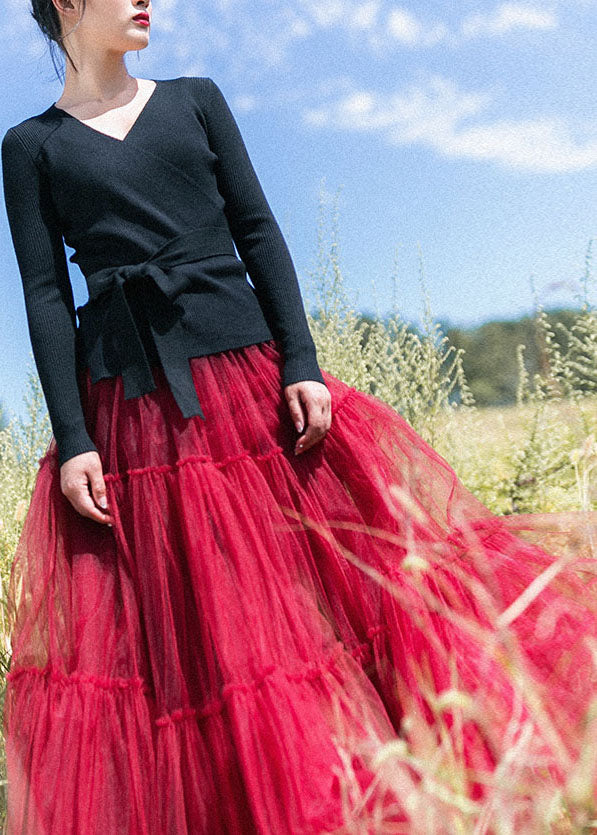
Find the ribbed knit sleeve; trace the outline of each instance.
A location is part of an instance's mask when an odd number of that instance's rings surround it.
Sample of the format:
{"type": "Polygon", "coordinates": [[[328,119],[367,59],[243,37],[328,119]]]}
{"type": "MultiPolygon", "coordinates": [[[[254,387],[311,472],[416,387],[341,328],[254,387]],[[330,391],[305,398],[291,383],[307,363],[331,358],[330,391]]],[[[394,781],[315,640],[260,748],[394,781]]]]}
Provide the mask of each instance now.
{"type": "Polygon", "coordinates": [[[236,247],[252,281],[267,322],[275,338],[279,340],[284,358],[283,379],[284,386],[303,380],[325,382],[318,364],[315,345],[309,329],[297,276],[288,247],[263,191],[235,119],[220,88],[211,78],[203,78],[209,87],[205,114],[210,148],[217,155],[216,174],[219,191],[226,201],[224,209],[236,247]]]}
{"type": "Polygon", "coordinates": [[[58,451],[59,465],[78,454],[97,449],[87,432],[78,385],[76,365],[76,323],[74,303],[62,235],[46,181],[20,136],[10,127],[3,138],[1,148],[4,196],[9,225],[23,287],[30,340],[58,451]]]}

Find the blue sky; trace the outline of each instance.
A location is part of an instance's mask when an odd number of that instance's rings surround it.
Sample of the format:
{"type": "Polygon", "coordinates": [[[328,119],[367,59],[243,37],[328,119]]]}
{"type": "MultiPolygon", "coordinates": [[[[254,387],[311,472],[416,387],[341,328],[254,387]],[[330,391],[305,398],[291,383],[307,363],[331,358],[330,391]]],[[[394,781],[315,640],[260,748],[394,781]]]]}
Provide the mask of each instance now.
{"type": "MultiPolygon", "coordinates": [[[[215,0],[155,0],[149,48],[126,57],[130,74],[149,79],[208,74],[220,85],[235,115],[266,194],[288,242],[304,293],[317,262],[317,230],[320,200],[327,210],[328,226],[336,199],[339,213],[339,258],[347,287],[357,308],[384,313],[392,305],[392,275],[397,275],[397,305],[405,320],[419,322],[422,314],[421,269],[435,318],[466,326],[497,317],[511,318],[532,310],[531,280],[544,307],[575,303],[597,225],[596,0],[545,0],[541,2],[388,2],[381,0],[215,0]]],[[[0,130],[48,107],[62,92],[45,43],[23,0],[2,0],[0,72],[3,92],[0,130]]],[[[0,214],[0,254],[5,302],[0,311],[0,398],[7,409],[21,412],[27,369],[32,362],[21,288],[4,210],[0,214]]],[[[87,299],[84,280],[75,264],[70,264],[76,305],[87,299]]],[[[590,301],[597,303],[593,266],[590,301]]]]}

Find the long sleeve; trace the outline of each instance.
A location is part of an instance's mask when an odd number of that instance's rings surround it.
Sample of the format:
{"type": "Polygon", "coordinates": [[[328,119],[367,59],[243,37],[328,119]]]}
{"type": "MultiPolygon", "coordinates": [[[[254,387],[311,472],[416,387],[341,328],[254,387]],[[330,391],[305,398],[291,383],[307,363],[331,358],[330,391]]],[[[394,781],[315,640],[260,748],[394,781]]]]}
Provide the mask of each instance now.
{"type": "Polygon", "coordinates": [[[58,450],[59,465],[78,454],[97,449],[87,432],[77,381],[75,309],[62,235],[46,181],[20,137],[10,127],[4,136],[1,148],[4,195],[8,221],[23,287],[29,331],[34,357],[58,450]]]}
{"type": "Polygon", "coordinates": [[[218,85],[210,78],[205,78],[209,85],[205,115],[210,148],[217,155],[216,174],[218,189],[225,200],[224,212],[240,256],[245,264],[270,329],[280,343],[284,361],[282,380],[284,386],[303,380],[314,380],[325,383],[318,364],[315,345],[309,329],[297,276],[288,247],[263,191],[234,117],[218,85]]]}

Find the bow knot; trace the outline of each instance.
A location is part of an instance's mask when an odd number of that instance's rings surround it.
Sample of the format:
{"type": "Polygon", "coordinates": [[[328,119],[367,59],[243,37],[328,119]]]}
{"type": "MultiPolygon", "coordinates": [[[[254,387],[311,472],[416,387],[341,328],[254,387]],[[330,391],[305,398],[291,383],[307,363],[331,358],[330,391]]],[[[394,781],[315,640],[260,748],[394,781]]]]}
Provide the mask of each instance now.
{"type": "Polygon", "coordinates": [[[92,383],[99,379],[104,365],[104,351],[109,350],[115,358],[115,365],[122,375],[125,400],[153,391],[156,386],[138,326],[137,316],[143,317],[145,328],[150,333],[171,391],[184,417],[198,416],[205,419],[190,370],[189,359],[186,349],[186,331],[181,320],[182,311],[176,300],[180,293],[192,289],[192,279],[188,271],[176,271],[175,266],[191,263],[211,255],[222,254],[235,255],[234,246],[228,227],[202,227],[170,240],[143,263],[104,268],[87,277],[89,301],[77,310],[83,327],[87,316],[97,316],[98,298],[105,299],[104,313],[101,325],[102,341],[88,350],[92,383]]]}
{"type": "Polygon", "coordinates": [[[184,291],[190,284],[189,276],[184,276],[183,281],[179,283],[175,280],[171,280],[164,268],[153,262],[148,261],[141,264],[125,265],[117,269],[115,278],[119,283],[131,288],[132,292],[137,292],[141,289],[146,290],[151,283],[162,292],[168,300],[173,300],[179,293],[184,291]]]}
{"type": "Polygon", "coordinates": [[[163,274],[163,270],[155,264],[149,263],[124,265],[118,268],[114,278],[121,283],[129,285],[137,284],[149,278],[155,280],[158,274],[163,274]]]}

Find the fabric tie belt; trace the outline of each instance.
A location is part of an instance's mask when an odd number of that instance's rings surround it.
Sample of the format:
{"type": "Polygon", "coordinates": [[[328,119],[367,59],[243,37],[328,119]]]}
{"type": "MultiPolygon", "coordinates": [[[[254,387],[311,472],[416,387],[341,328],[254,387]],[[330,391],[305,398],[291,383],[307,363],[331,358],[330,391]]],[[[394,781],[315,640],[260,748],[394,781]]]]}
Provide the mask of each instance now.
{"type": "Polygon", "coordinates": [[[178,294],[192,289],[192,275],[187,271],[172,269],[180,265],[193,263],[209,256],[223,254],[236,255],[229,227],[204,226],[169,240],[142,263],[103,268],[86,277],[89,293],[89,301],[77,310],[83,326],[86,317],[94,317],[99,298],[106,306],[100,330],[101,338],[95,345],[87,347],[87,357],[92,382],[96,382],[102,375],[104,343],[111,349],[123,379],[125,399],[135,398],[156,388],[146,351],[130,303],[134,295],[134,305],[144,318],[150,331],[163,369],[173,395],[185,418],[197,415],[205,419],[196,391],[185,349],[186,332],[181,319],[183,311],[175,302],[178,294]]]}

